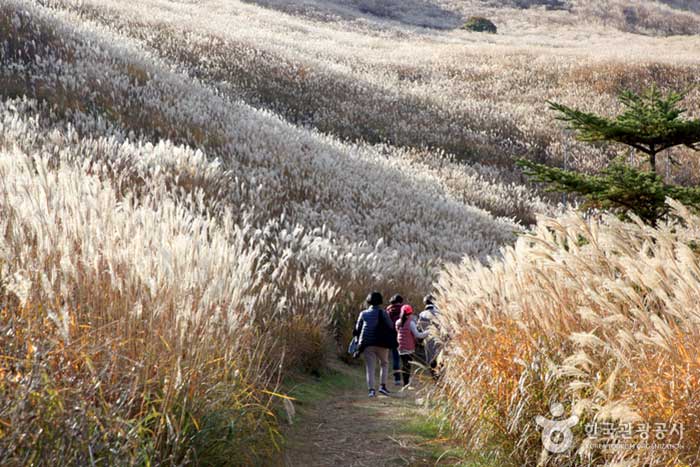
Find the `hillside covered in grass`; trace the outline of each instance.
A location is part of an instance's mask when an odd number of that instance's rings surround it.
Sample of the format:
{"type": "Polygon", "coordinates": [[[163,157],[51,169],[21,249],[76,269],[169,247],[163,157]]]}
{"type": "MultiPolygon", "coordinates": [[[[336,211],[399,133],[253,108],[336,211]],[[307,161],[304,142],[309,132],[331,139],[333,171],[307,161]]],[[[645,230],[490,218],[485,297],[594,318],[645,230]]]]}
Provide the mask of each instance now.
{"type": "Polygon", "coordinates": [[[305,0],[301,1],[285,0],[243,0],[248,2],[288,13],[331,21],[348,21],[369,22],[396,21],[407,25],[447,30],[459,27],[464,23],[464,18],[473,15],[488,16],[509,27],[555,26],[590,27],[602,27],[613,30],[656,36],[689,35],[697,34],[700,30],[700,5],[692,0],[602,0],[598,1],[580,0],[411,0],[404,1],[392,0],[353,0],[349,1],[331,0],[305,0]]]}
{"type": "MultiPolygon", "coordinates": [[[[698,36],[663,37],[667,31],[647,25],[641,36],[576,4],[564,9],[525,8],[520,4],[421,0],[329,2],[147,0],[134,5],[114,0],[9,0],[0,4],[0,421],[0,451],[9,464],[214,464],[235,458],[244,466],[269,462],[282,447],[274,408],[279,401],[279,381],[292,371],[317,371],[334,343],[346,344],[348,328],[368,290],[401,291],[413,300],[430,291],[443,269],[466,260],[487,264],[541,216],[562,212],[555,198],[527,182],[512,161],[520,156],[595,172],[615,153],[611,148],[583,145],[563,130],[543,104],[548,98],[606,114],[620,88],[646,85],[690,89],[686,102],[698,109],[698,36]],[[498,35],[474,34],[459,28],[471,14],[489,15],[500,26],[498,35]]],[[[692,24],[697,13],[650,2],[646,7],[692,24]]],[[[696,171],[670,167],[668,177],[682,184],[696,181],[696,171]]],[[[689,150],[672,152],[686,166],[698,167],[689,150]]]]}

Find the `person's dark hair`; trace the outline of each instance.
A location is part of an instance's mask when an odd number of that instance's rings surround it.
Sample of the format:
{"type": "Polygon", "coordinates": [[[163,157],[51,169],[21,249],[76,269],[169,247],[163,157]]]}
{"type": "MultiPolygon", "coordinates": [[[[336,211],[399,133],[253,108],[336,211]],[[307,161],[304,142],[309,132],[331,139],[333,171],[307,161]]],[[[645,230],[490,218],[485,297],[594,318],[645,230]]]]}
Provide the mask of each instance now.
{"type": "Polygon", "coordinates": [[[376,291],[372,291],[367,297],[366,300],[367,304],[371,305],[372,306],[377,306],[382,304],[383,303],[383,299],[382,294],[376,291]]]}
{"type": "Polygon", "coordinates": [[[403,297],[397,293],[390,298],[389,304],[402,304],[404,301],[403,297]]]}
{"type": "Polygon", "coordinates": [[[433,295],[431,294],[429,294],[425,296],[423,300],[424,305],[434,305],[434,301],[435,299],[433,295]]]}

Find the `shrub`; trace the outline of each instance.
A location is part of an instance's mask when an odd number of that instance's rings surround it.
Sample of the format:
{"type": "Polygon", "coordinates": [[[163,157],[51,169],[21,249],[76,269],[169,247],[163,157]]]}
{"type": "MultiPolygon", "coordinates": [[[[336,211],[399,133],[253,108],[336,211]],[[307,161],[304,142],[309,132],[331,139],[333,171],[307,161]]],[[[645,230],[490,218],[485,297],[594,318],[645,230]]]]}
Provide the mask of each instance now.
{"type": "Polygon", "coordinates": [[[473,16],[463,25],[462,29],[468,30],[476,32],[485,32],[495,34],[497,33],[497,28],[495,24],[487,18],[481,17],[473,16]]]}

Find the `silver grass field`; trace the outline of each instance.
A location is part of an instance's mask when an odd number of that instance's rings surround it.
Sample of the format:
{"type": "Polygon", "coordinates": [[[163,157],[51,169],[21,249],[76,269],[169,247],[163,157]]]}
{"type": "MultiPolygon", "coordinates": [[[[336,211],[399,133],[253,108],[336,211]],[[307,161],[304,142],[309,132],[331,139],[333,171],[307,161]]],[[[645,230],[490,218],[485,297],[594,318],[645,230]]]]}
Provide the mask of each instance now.
{"type": "MultiPolygon", "coordinates": [[[[697,246],[700,218],[676,202],[677,219],[652,227],[607,215],[585,216],[526,180],[512,162],[518,156],[595,173],[617,154],[615,148],[578,142],[545,108],[548,99],[602,114],[614,114],[619,89],[687,89],[688,116],[700,117],[700,12],[677,1],[575,0],[571,11],[517,8],[511,1],[239,0],[4,0],[0,5],[0,460],[7,465],[274,465],[284,444],[278,417],[283,379],[292,372],[316,372],[348,344],[351,325],[368,290],[401,291],[415,304],[424,293],[438,291],[443,376],[427,398],[448,415],[456,438],[471,451],[495,453],[505,466],[700,466],[700,258],[697,246]],[[683,440],[676,449],[602,449],[580,428],[575,431],[576,456],[548,456],[532,419],[548,413],[550,400],[560,400],[585,423],[659,421],[684,425],[683,440]],[[479,13],[500,24],[497,36],[459,30],[464,17],[479,13]]],[[[668,151],[680,164],[661,163],[669,182],[697,184],[700,164],[690,149],[668,151]]]]}

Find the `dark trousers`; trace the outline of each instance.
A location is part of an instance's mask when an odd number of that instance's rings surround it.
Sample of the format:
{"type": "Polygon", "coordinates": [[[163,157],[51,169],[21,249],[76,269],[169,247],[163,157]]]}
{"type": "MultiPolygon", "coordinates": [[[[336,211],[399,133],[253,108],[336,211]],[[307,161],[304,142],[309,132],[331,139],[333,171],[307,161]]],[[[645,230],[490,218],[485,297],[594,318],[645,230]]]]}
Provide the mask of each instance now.
{"type": "Polygon", "coordinates": [[[392,348],[391,350],[392,368],[394,376],[394,381],[401,381],[401,361],[399,353],[397,348],[392,348]]]}
{"type": "Polygon", "coordinates": [[[438,364],[436,359],[430,362],[430,370],[432,378],[436,381],[439,379],[439,373],[437,368],[438,364]]]}
{"type": "Polygon", "coordinates": [[[402,366],[402,371],[401,371],[403,378],[403,382],[404,386],[409,385],[412,368],[411,367],[411,363],[413,360],[413,354],[406,354],[400,355],[402,366]]]}

